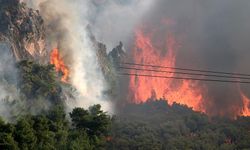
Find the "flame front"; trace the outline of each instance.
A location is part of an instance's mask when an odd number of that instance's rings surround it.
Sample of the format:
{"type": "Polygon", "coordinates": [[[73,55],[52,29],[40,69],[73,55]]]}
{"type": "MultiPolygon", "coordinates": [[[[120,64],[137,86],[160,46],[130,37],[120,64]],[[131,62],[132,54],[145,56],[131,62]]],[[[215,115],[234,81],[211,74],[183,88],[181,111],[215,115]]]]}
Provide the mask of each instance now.
{"type": "Polygon", "coordinates": [[[54,65],[55,66],[55,70],[58,72],[62,72],[63,75],[61,79],[62,82],[68,82],[69,75],[69,71],[68,66],[67,68],[64,62],[59,53],[59,51],[56,47],[55,49],[53,49],[50,55],[50,64],[54,65]]]}
{"type": "Polygon", "coordinates": [[[246,95],[241,92],[242,102],[243,102],[243,106],[241,114],[243,116],[247,116],[245,117],[250,116],[250,100],[246,95]]]}
{"type": "MultiPolygon", "coordinates": [[[[154,99],[154,100],[162,98],[166,99],[171,106],[174,102],[181,104],[186,105],[196,111],[205,112],[202,101],[203,101],[202,89],[197,86],[197,82],[193,82],[188,80],[178,81],[174,80],[170,78],[159,78],[136,76],[130,76],[129,91],[129,98],[132,102],[137,103],[145,102],[150,99],[154,99]]],[[[135,42],[134,47],[132,53],[132,57],[134,62],[140,64],[149,64],[158,66],[162,66],[175,67],[176,57],[176,50],[178,46],[176,39],[172,33],[168,33],[163,40],[165,44],[159,44],[162,46],[158,46],[153,41],[154,33],[145,34],[141,28],[135,33],[135,42]]],[[[131,70],[130,73],[136,74],[140,74],[159,75],[159,73],[152,71],[135,71],[131,70]]],[[[173,73],[165,73],[160,75],[171,77],[176,75],[173,73]]],[[[149,68],[144,66],[140,66],[140,68],[149,69],[149,68]]]]}

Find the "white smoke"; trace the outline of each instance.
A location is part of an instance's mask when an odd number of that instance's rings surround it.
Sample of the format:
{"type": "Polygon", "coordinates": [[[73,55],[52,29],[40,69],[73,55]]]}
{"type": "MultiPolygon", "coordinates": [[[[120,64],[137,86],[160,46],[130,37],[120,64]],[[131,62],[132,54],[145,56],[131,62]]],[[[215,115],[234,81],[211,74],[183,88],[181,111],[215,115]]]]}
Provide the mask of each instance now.
{"type": "Polygon", "coordinates": [[[112,108],[111,104],[108,99],[103,96],[103,92],[105,89],[105,82],[98,64],[98,61],[96,55],[96,50],[91,42],[88,34],[87,27],[89,24],[87,19],[88,13],[88,8],[91,7],[88,1],[75,0],[77,1],[61,0],[49,0],[47,1],[32,1],[32,3],[28,3],[32,6],[39,7],[41,13],[49,30],[48,31],[48,37],[51,43],[58,42],[59,49],[63,50],[65,55],[71,55],[69,56],[64,56],[71,60],[69,62],[71,74],[71,81],[72,85],[76,88],[78,93],[76,102],[69,103],[69,108],[76,107],[84,107],[86,108],[94,104],[101,104],[103,109],[108,112],[112,112],[112,108]]]}
{"type": "Polygon", "coordinates": [[[94,33],[97,39],[107,45],[108,50],[111,50],[113,48],[121,41],[127,45],[128,40],[132,39],[134,35],[134,33],[133,35],[134,30],[145,14],[149,9],[153,7],[153,4],[158,0],[110,0],[102,3],[104,3],[105,4],[100,4],[93,8],[91,12],[92,14],[92,20],[91,25],[94,33]]]}
{"type": "Polygon", "coordinates": [[[79,98],[78,104],[87,107],[94,104],[101,104],[103,108],[104,109],[108,111],[112,111],[110,101],[109,103],[105,97],[104,99],[103,93],[106,88],[105,87],[105,82],[98,64],[98,61],[96,56],[95,49],[92,45],[89,39],[87,32],[80,26],[75,25],[72,29],[72,32],[75,33],[71,43],[70,46],[74,49],[75,49],[72,55],[73,59],[72,70],[72,83],[78,90],[81,94],[79,98]]]}
{"type": "Polygon", "coordinates": [[[11,111],[9,107],[10,106],[6,104],[9,102],[13,102],[11,101],[18,99],[19,95],[15,85],[17,84],[17,68],[15,67],[14,60],[11,54],[10,44],[4,42],[0,42],[0,54],[1,52],[0,59],[0,116],[4,118],[6,120],[10,120],[11,118],[11,111]]]}
{"type": "Polygon", "coordinates": [[[64,49],[62,53],[65,55],[70,55],[69,63],[71,70],[71,79],[72,84],[80,94],[79,95],[76,104],[70,107],[78,106],[86,108],[94,104],[101,104],[104,110],[112,112],[112,105],[103,94],[106,88],[104,78],[99,67],[95,48],[90,39],[89,32],[86,27],[89,25],[96,39],[107,44],[108,49],[110,49],[116,45],[120,40],[125,42],[133,35],[132,33],[134,28],[145,11],[148,9],[154,0],[137,0],[133,1],[129,0],[122,1],[116,0],[73,0],[75,1],[67,0],[26,0],[25,2],[31,7],[39,10],[45,21],[45,23],[49,29],[48,36],[51,43],[58,41],[62,48],[64,49]]]}

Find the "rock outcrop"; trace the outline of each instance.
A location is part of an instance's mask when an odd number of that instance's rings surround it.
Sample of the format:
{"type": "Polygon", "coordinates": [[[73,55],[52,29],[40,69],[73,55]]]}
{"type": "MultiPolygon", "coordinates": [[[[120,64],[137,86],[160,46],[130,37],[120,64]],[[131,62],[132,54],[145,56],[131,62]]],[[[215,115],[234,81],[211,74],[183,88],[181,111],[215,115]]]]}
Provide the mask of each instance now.
{"type": "Polygon", "coordinates": [[[123,48],[123,45],[120,41],[119,45],[114,48],[108,53],[107,54],[107,49],[105,45],[99,42],[94,41],[97,49],[97,53],[98,61],[100,65],[102,72],[107,82],[108,86],[106,93],[107,95],[111,97],[114,103],[118,103],[118,101],[120,94],[123,90],[121,87],[122,82],[119,75],[119,69],[120,63],[124,61],[126,58],[126,54],[123,48]]]}
{"type": "Polygon", "coordinates": [[[38,11],[29,8],[23,3],[18,0],[0,0],[0,44],[7,44],[11,49],[14,57],[18,61],[25,59],[29,59],[34,60],[41,62],[45,61],[48,54],[45,48],[45,29],[44,25],[43,20],[38,11]]]}

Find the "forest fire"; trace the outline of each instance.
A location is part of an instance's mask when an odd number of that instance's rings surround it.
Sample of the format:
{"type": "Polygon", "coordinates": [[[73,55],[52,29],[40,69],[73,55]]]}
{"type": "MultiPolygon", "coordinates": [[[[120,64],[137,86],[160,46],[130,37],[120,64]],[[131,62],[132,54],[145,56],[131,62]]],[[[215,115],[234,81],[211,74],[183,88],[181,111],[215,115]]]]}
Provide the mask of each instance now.
{"type": "MultiPolygon", "coordinates": [[[[135,103],[140,103],[145,102],[150,99],[156,100],[162,98],[166,99],[171,106],[174,102],[181,104],[186,105],[196,111],[204,112],[206,111],[203,107],[203,93],[202,88],[198,87],[196,82],[187,80],[177,81],[170,78],[163,79],[161,78],[153,78],[138,76],[130,76],[129,91],[129,98],[135,103]]],[[[136,31],[134,47],[132,53],[132,58],[135,63],[142,64],[150,64],[154,65],[161,66],[175,67],[176,57],[176,51],[178,48],[178,43],[174,35],[168,32],[164,37],[165,39],[165,44],[160,44],[153,41],[154,32],[148,34],[144,33],[142,29],[136,31]]],[[[146,70],[151,69],[146,66],[142,66],[139,68],[146,69],[142,72],[136,71],[130,71],[130,73],[142,73],[150,75],[160,74],[155,72],[146,70]]],[[[175,73],[164,73],[163,75],[169,77],[175,76],[175,73]]],[[[175,70],[169,70],[173,72],[175,70]]]]}
{"type": "Polygon", "coordinates": [[[68,82],[69,74],[69,70],[67,66],[65,64],[59,53],[59,51],[56,47],[55,49],[53,49],[50,55],[50,64],[54,65],[55,66],[55,70],[58,72],[61,72],[63,74],[61,80],[63,82],[68,82]]]}
{"type": "Polygon", "coordinates": [[[243,105],[242,114],[240,115],[245,116],[250,116],[250,99],[245,95],[241,92],[241,94],[243,105]]]}

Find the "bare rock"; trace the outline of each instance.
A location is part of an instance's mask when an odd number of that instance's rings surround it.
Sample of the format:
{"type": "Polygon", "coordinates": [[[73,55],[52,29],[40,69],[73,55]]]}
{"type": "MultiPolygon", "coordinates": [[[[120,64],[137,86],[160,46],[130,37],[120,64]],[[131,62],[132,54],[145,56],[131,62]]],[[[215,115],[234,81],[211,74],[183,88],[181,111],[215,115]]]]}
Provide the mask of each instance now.
{"type": "Polygon", "coordinates": [[[24,3],[20,3],[19,0],[0,0],[0,42],[3,42],[7,44],[11,47],[13,55],[17,61],[23,60],[24,59],[28,59],[35,60],[40,62],[44,61],[48,54],[45,48],[45,29],[43,20],[38,11],[28,8],[24,3]]]}

